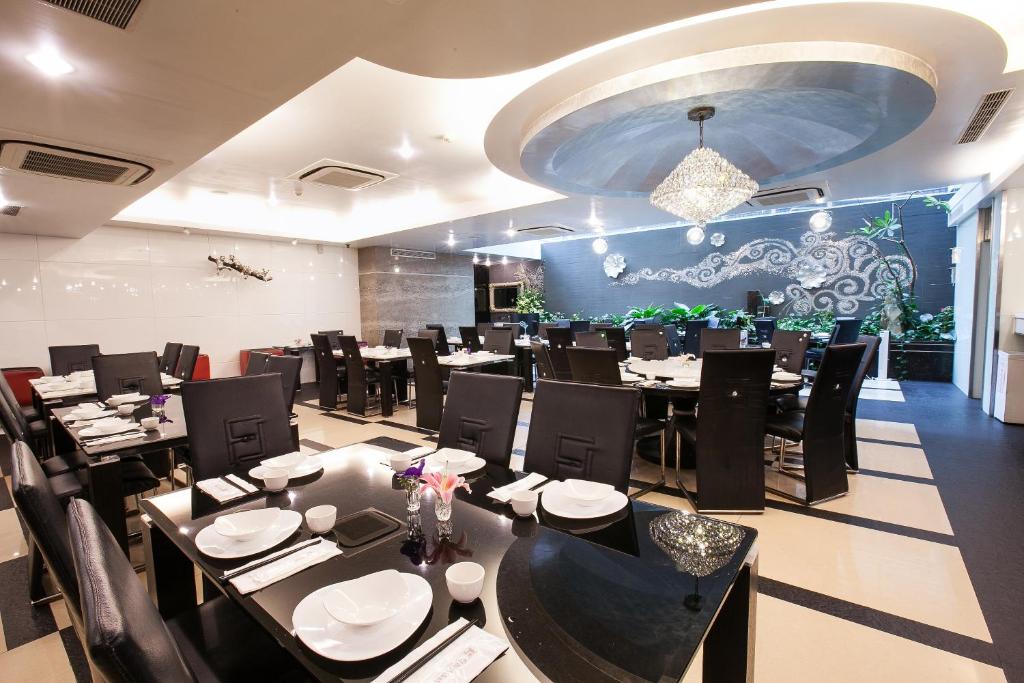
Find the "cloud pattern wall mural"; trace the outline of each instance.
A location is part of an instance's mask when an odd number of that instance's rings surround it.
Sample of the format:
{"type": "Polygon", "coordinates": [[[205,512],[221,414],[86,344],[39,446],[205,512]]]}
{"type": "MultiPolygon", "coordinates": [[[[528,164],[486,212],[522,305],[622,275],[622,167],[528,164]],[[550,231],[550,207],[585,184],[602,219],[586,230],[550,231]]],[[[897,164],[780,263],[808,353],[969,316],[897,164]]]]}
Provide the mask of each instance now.
{"type": "Polygon", "coordinates": [[[665,268],[643,268],[624,275],[609,286],[633,286],[645,281],[666,281],[706,289],[737,277],[780,276],[794,281],[785,287],[786,305],[796,315],[806,315],[816,311],[833,311],[839,314],[853,314],[861,303],[882,299],[894,277],[904,284],[910,283],[911,263],[904,257],[896,255],[881,257],[872,241],[860,236],[839,237],[834,233],[818,234],[808,231],[801,236],[798,243],[776,238],[754,240],[729,253],[713,252],[693,266],[681,269],[665,268]]]}

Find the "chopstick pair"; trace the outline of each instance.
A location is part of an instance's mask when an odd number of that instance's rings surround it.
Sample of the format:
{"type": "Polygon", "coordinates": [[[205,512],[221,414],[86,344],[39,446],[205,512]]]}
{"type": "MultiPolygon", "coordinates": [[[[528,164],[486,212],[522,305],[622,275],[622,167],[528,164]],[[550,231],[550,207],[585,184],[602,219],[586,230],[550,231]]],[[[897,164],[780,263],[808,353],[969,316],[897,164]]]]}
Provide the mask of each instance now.
{"type": "Polygon", "coordinates": [[[409,678],[471,628],[478,625],[478,619],[473,619],[461,627],[439,644],[412,663],[397,675],[388,682],[390,683],[401,683],[409,678]]]}
{"type": "Polygon", "coordinates": [[[289,556],[297,552],[313,545],[321,542],[321,537],[310,539],[292,546],[285,551],[269,556],[258,562],[240,567],[226,572],[219,577],[220,582],[227,582],[231,579],[267,565],[289,556]]]}

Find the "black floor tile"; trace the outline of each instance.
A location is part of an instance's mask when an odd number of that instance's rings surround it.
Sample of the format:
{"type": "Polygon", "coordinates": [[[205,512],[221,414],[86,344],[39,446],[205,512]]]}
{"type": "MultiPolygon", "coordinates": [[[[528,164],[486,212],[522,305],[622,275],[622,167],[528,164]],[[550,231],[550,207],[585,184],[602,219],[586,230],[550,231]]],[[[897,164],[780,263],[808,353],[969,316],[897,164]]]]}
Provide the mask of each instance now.
{"type": "Polygon", "coordinates": [[[28,557],[18,557],[0,563],[0,615],[2,615],[3,629],[7,647],[9,650],[58,631],[49,605],[34,607],[30,604],[28,592],[28,557]]]}

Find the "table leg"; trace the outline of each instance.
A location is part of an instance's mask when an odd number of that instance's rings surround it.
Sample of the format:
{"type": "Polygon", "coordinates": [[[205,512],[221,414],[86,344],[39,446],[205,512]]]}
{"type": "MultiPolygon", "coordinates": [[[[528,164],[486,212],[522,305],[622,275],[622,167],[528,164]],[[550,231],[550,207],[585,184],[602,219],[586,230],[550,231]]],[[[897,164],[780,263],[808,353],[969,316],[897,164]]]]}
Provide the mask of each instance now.
{"type": "Polygon", "coordinates": [[[99,515],[107,525],[127,557],[128,551],[128,535],[123,492],[123,479],[120,458],[113,456],[107,456],[90,463],[88,467],[90,501],[99,515]]]}
{"type": "Polygon", "coordinates": [[[520,347],[520,365],[521,375],[524,380],[524,392],[534,392],[533,367],[533,355],[531,347],[520,347]]]}
{"type": "Polygon", "coordinates": [[[388,362],[377,363],[380,375],[380,397],[381,413],[382,417],[389,417],[393,415],[392,389],[392,364],[388,362]]]}
{"type": "Polygon", "coordinates": [[[703,663],[703,680],[730,683],[752,683],[754,679],[754,659],[758,565],[756,555],[751,563],[744,565],[710,630],[704,642],[703,663]]]}
{"type": "Polygon", "coordinates": [[[163,531],[144,518],[142,529],[147,571],[146,575],[148,591],[155,602],[162,616],[167,620],[197,605],[194,566],[175,544],[165,535],[163,531]]]}

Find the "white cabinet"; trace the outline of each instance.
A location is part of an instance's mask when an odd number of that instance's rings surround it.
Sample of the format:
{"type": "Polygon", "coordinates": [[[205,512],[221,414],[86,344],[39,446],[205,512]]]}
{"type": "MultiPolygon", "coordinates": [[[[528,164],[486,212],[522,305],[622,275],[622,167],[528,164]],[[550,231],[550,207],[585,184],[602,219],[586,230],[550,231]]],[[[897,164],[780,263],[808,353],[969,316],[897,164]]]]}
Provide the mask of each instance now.
{"type": "Polygon", "coordinates": [[[994,416],[1003,422],[1019,424],[1024,423],[1024,353],[1010,353],[999,350],[997,358],[997,376],[996,374],[994,416]]]}

